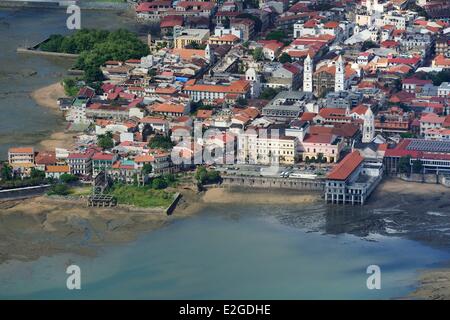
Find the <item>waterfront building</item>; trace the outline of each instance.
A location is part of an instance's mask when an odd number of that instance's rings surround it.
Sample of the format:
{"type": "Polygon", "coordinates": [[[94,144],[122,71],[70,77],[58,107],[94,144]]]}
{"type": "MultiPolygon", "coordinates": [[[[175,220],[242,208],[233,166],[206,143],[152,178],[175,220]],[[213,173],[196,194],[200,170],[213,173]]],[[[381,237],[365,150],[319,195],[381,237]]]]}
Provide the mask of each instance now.
{"type": "Polygon", "coordinates": [[[399,173],[399,162],[402,157],[409,157],[410,164],[412,165],[414,161],[418,160],[421,162],[423,169],[423,173],[437,173],[435,174],[443,173],[447,174],[450,173],[450,141],[441,141],[421,139],[404,139],[394,147],[388,148],[385,153],[384,163],[388,174],[395,174],[399,173]]]}
{"type": "Polygon", "coordinates": [[[60,179],[63,174],[70,174],[70,167],[67,165],[48,165],[45,171],[45,177],[47,178],[60,179]]]}
{"type": "Polygon", "coordinates": [[[326,178],[325,191],[325,201],[338,204],[359,204],[363,205],[367,199],[382,179],[383,171],[383,164],[380,162],[366,162],[357,150],[349,154],[336,165],[326,178]]]}
{"type": "Polygon", "coordinates": [[[76,152],[70,153],[67,159],[67,162],[70,168],[70,173],[76,175],[86,177],[90,177],[92,174],[92,157],[96,151],[93,150],[89,150],[85,152],[76,152]]]}
{"type": "Polygon", "coordinates": [[[13,169],[16,172],[22,175],[26,175],[30,173],[30,169],[34,166],[35,156],[35,152],[33,147],[16,147],[8,149],[8,160],[9,164],[13,169]]]}

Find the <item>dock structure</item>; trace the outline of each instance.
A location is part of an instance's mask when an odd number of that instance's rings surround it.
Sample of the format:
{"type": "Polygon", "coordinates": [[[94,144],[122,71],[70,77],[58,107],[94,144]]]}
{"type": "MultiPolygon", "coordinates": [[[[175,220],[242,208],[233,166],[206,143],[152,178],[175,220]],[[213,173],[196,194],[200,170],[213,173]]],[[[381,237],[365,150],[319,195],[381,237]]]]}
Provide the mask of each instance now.
{"type": "Polygon", "coordinates": [[[108,176],[105,170],[102,170],[94,179],[92,185],[92,194],[88,197],[87,204],[90,207],[112,207],[117,205],[117,200],[114,196],[110,195],[104,193],[109,186],[110,180],[109,182],[108,176]]]}
{"type": "Polygon", "coordinates": [[[91,207],[112,207],[117,205],[117,201],[114,197],[110,195],[100,194],[94,194],[88,197],[88,206],[91,207]]]}

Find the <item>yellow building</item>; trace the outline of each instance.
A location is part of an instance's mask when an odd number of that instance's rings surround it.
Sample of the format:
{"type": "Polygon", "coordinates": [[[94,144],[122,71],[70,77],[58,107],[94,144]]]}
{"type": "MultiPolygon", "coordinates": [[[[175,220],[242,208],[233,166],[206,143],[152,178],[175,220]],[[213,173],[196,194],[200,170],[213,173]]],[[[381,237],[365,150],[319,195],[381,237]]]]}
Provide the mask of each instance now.
{"type": "Polygon", "coordinates": [[[262,164],[266,165],[280,163],[278,164],[290,165],[294,164],[298,159],[298,140],[296,137],[284,136],[276,136],[268,134],[264,134],[260,129],[258,133],[253,130],[247,130],[246,132],[239,135],[238,138],[239,143],[238,152],[239,160],[244,163],[258,164],[262,164]]]}
{"type": "Polygon", "coordinates": [[[34,165],[35,159],[35,155],[34,148],[30,147],[20,147],[18,148],[10,148],[8,151],[8,161],[11,166],[15,170],[19,171],[22,173],[29,173],[29,171],[34,165]]]}

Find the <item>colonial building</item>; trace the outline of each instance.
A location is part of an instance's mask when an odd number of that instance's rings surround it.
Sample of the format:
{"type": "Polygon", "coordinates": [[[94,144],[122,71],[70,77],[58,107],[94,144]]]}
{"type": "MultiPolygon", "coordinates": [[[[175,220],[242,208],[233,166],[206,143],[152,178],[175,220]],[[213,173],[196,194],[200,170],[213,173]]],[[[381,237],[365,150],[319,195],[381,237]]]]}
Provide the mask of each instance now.
{"type": "Polygon", "coordinates": [[[279,164],[290,165],[295,163],[298,159],[298,140],[296,137],[286,136],[277,131],[274,132],[270,129],[265,129],[255,130],[249,129],[238,136],[238,161],[242,163],[259,164],[270,165],[279,164]]]}
{"type": "Polygon", "coordinates": [[[35,156],[34,148],[30,147],[20,147],[16,148],[10,148],[8,151],[8,161],[13,170],[21,174],[29,174],[31,168],[34,166],[35,156]]]}
{"type": "Polygon", "coordinates": [[[325,200],[328,202],[340,204],[359,204],[363,205],[381,180],[383,172],[383,166],[381,162],[370,162],[365,163],[364,159],[357,150],[356,150],[349,154],[340,162],[335,166],[331,172],[327,175],[325,187],[325,200]]]}

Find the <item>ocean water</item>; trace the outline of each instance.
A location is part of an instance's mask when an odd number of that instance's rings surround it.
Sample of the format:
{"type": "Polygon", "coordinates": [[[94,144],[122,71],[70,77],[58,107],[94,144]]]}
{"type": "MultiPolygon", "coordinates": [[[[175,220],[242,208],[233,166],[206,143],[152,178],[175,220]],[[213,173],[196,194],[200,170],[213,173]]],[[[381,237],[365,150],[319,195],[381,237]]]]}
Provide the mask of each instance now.
{"type": "MultiPolygon", "coordinates": [[[[52,34],[66,34],[70,32],[66,27],[67,16],[64,10],[46,9],[8,9],[0,8],[0,151],[0,160],[7,158],[7,149],[12,146],[21,145],[34,145],[55,131],[61,130],[64,126],[62,116],[38,105],[31,99],[30,93],[39,88],[61,80],[65,75],[72,62],[59,58],[48,57],[20,54],[16,52],[17,47],[37,43],[52,34]]],[[[82,11],[81,19],[82,27],[91,28],[113,29],[122,27],[139,32],[139,27],[127,18],[118,16],[112,11],[82,11]]]]}
{"type": "Polygon", "coordinates": [[[417,242],[400,238],[373,235],[363,238],[347,234],[328,234],[324,232],[310,232],[309,228],[286,222],[286,211],[291,221],[315,211],[326,210],[325,204],[302,206],[259,206],[241,205],[208,207],[194,217],[175,221],[166,227],[143,235],[135,242],[103,249],[97,257],[83,257],[63,254],[50,257],[44,257],[32,262],[11,261],[0,266],[0,299],[208,299],[386,299],[403,297],[413,290],[419,269],[436,266],[450,257],[448,252],[430,248],[417,242]],[[81,290],[67,290],[65,268],[71,264],[77,264],[81,269],[81,290]],[[366,270],[369,265],[378,265],[381,270],[381,290],[369,290],[366,285],[367,277],[366,270]]]}

